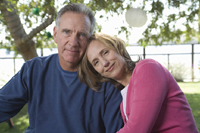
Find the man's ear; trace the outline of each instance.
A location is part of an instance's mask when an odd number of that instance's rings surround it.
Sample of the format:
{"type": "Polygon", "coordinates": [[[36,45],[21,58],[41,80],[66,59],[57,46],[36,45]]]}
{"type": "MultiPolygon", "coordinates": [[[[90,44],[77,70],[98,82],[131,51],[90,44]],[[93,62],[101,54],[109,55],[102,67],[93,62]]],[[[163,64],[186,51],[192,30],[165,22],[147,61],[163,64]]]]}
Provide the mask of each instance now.
{"type": "Polygon", "coordinates": [[[53,28],[53,35],[55,43],[57,43],[57,36],[56,38],[57,34],[57,30],[58,30],[56,26],[53,28]]]}

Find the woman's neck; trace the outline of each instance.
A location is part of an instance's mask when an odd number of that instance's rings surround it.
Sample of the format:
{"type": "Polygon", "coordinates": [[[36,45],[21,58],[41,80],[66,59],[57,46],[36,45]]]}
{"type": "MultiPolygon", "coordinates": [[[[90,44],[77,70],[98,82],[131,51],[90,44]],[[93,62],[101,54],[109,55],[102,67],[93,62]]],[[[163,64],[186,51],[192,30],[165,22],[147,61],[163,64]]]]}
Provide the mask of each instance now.
{"type": "Polygon", "coordinates": [[[132,76],[132,73],[127,73],[122,79],[118,80],[115,80],[124,86],[127,86],[129,84],[131,76],[132,76]]]}

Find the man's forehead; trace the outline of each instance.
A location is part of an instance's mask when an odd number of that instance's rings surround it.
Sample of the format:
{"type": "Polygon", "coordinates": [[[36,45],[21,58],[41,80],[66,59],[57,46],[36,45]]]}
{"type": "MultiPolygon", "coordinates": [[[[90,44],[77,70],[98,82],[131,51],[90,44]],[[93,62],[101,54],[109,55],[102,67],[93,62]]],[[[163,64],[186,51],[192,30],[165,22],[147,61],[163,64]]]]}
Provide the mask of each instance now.
{"type": "Polygon", "coordinates": [[[90,21],[88,22],[89,21],[85,21],[81,20],[83,21],[79,20],[81,21],[70,19],[64,19],[64,21],[61,21],[60,25],[62,28],[63,29],[74,30],[72,31],[83,32],[90,33],[91,25],[90,21]]]}

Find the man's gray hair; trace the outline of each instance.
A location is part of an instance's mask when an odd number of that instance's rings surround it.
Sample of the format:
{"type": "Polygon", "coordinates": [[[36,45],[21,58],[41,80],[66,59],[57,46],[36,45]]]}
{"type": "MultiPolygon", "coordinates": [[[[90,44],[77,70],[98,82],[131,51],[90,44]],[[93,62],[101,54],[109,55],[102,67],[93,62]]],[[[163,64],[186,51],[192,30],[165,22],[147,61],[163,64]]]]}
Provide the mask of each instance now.
{"type": "Polygon", "coordinates": [[[73,3],[74,4],[70,4],[65,6],[58,12],[55,23],[56,23],[56,27],[58,28],[60,24],[60,19],[63,14],[67,12],[74,12],[83,14],[88,16],[90,20],[91,24],[90,31],[91,36],[93,34],[95,26],[95,18],[91,9],[87,7],[83,4],[73,3]]]}

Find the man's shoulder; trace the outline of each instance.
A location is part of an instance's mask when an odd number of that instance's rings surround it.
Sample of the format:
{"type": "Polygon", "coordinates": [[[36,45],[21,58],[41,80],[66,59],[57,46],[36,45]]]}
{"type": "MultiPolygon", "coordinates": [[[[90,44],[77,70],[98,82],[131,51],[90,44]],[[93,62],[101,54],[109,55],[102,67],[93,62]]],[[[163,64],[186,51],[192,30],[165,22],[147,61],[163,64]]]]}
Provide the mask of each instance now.
{"type": "Polygon", "coordinates": [[[105,82],[103,83],[102,84],[102,85],[99,91],[102,92],[104,92],[105,95],[110,94],[116,93],[120,93],[120,89],[119,91],[118,89],[113,86],[115,85],[113,85],[109,82],[105,82]]]}
{"type": "Polygon", "coordinates": [[[36,71],[43,70],[49,68],[55,67],[56,66],[51,64],[56,64],[56,59],[57,61],[58,54],[52,54],[52,55],[40,57],[35,57],[32,59],[25,62],[21,69],[21,70],[25,71],[23,70],[27,71],[25,70],[32,70],[30,71],[35,70],[33,71],[38,70],[36,71]]]}
{"type": "Polygon", "coordinates": [[[45,65],[43,64],[51,62],[54,61],[52,62],[56,61],[56,60],[58,56],[58,54],[50,54],[52,55],[38,57],[34,57],[33,59],[27,61],[26,63],[28,64],[32,64],[37,65],[37,64],[41,65],[45,65]]]}

